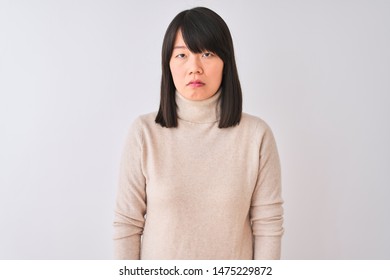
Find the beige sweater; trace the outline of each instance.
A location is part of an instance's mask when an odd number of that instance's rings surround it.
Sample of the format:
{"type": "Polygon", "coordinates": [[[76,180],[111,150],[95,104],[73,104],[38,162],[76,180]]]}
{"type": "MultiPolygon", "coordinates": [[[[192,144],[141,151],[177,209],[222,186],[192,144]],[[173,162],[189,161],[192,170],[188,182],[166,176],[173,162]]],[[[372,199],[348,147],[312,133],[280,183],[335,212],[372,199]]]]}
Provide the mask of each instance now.
{"type": "Polygon", "coordinates": [[[256,117],[243,113],[240,124],[234,127],[218,129],[219,93],[206,100],[200,101],[190,101],[176,93],[179,120],[177,128],[164,128],[154,122],[156,113],[144,115],[135,120],[131,128],[123,153],[114,223],[114,232],[115,258],[122,259],[279,259],[280,255],[283,216],[280,168],[278,153],[272,132],[265,122],[256,117]]]}

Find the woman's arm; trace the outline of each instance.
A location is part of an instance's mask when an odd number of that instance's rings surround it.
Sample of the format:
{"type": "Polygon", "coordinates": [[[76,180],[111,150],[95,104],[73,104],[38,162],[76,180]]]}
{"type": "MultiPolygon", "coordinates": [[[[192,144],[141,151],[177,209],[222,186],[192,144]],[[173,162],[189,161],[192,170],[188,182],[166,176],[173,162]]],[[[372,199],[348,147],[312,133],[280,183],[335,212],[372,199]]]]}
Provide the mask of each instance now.
{"type": "Polygon", "coordinates": [[[254,238],[254,259],[280,259],[281,251],[281,238],[283,234],[283,202],[281,194],[281,176],[279,156],[273,134],[270,128],[267,125],[262,135],[262,141],[260,147],[260,159],[257,183],[253,195],[250,213],[254,238]]]}
{"type": "Polygon", "coordinates": [[[115,259],[140,259],[141,237],[143,231],[145,219],[146,207],[145,178],[141,168],[142,152],[142,139],[141,126],[139,120],[134,122],[129,132],[125,145],[121,160],[119,181],[114,220],[114,255],[115,259]]]}

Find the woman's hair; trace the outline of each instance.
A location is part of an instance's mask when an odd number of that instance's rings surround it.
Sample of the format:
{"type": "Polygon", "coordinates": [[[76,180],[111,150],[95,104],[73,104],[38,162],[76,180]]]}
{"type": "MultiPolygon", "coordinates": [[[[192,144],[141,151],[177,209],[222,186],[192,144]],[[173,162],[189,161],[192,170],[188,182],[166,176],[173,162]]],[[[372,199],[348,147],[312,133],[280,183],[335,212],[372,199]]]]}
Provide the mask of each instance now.
{"type": "Polygon", "coordinates": [[[173,50],[177,32],[181,30],[184,42],[190,51],[194,53],[200,53],[206,50],[215,53],[224,61],[223,76],[221,84],[221,108],[220,113],[219,128],[225,128],[237,125],[240,122],[242,110],[242,93],[236,65],[232,38],[228,27],[222,18],[210,9],[202,7],[197,7],[180,13],[174,18],[168,27],[164,37],[162,48],[162,68],[161,93],[159,110],[155,120],[159,124],[164,127],[177,127],[178,123],[177,118],[175,95],[175,88],[170,68],[170,61],[173,50]]]}

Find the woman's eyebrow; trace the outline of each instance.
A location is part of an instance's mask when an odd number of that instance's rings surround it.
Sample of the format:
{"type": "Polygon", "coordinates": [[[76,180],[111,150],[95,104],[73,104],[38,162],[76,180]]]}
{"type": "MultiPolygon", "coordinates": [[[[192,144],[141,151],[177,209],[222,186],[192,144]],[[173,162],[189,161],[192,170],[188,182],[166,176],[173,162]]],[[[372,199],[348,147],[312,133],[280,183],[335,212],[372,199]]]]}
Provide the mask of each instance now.
{"type": "Polygon", "coordinates": [[[174,49],[181,49],[188,48],[186,46],[175,46],[174,49]]]}

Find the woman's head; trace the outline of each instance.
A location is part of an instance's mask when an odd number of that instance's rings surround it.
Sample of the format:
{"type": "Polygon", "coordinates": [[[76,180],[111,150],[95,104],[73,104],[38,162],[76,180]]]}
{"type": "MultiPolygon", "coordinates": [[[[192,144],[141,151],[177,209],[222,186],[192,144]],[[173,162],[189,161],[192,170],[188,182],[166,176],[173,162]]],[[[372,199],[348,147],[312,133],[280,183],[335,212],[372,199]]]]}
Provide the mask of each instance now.
{"type": "Polygon", "coordinates": [[[221,114],[219,124],[220,128],[230,127],[239,123],[242,109],[242,94],[236,66],[232,39],[227,25],[219,15],[207,8],[200,7],[184,11],[176,16],[168,27],[163,41],[162,52],[162,71],[160,107],[155,121],[165,127],[177,127],[177,119],[175,95],[176,90],[188,99],[200,100],[213,96],[221,87],[221,114]]]}
{"type": "Polygon", "coordinates": [[[201,53],[191,51],[187,46],[185,42],[180,28],[177,33],[169,65],[174,84],[177,91],[186,98],[192,100],[202,100],[212,97],[219,89],[222,82],[224,63],[222,59],[215,53],[204,49],[201,53]]]}

